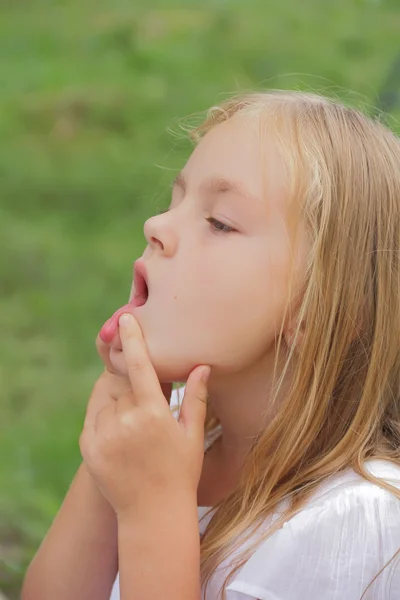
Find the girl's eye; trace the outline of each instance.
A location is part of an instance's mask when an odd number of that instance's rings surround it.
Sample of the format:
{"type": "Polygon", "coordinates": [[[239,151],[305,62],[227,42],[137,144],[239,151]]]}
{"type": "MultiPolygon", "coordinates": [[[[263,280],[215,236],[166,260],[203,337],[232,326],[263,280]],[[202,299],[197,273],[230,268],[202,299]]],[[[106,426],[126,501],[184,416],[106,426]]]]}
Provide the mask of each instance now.
{"type": "Polygon", "coordinates": [[[206,219],[206,220],[211,223],[212,229],[218,232],[227,233],[233,232],[234,230],[233,228],[211,217],[210,217],[206,219]]]}
{"type": "MultiPolygon", "coordinates": [[[[210,222],[211,226],[212,229],[217,232],[225,233],[229,233],[235,231],[233,228],[211,217],[205,219],[209,222],[210,222]]],[[[156,213],[156,216],[169,212],[170,208],[165,210],[161,210],[156,213]]]]}

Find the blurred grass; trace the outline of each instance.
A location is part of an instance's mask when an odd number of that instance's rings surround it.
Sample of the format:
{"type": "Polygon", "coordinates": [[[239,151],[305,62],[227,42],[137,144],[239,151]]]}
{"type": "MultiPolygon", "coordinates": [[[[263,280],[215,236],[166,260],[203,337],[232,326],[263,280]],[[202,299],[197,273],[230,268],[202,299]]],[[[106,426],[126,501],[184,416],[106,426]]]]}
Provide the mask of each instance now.
{"type": "MultiPolygon", "coordinates": [[[[78,439],[90,390],[101,369],[93,343],[100,325],[127,299],[131,280],[131,265],[144,249],[143,221],[168,202],[168,185],[189,154],[189,144],[168,135],[167,127],[177,127],[177,118],[210,107],[229,92],[268,87],[316,89],[329,92],[373,110],[383,96],[396,105],[400,89],[390,76],[399,53],[400,9],[397,1],[304,0],[300,5],[289,0],[273,4],[258,0],[244,2],[204,1],[201,5],[189,0],[173,9],[165,2],[154,2],[151,11],[145,3],[125,0],[0,1],[0,172],[1,190],[0,219],[0,324],[2,335],[0,370],[0,588],[17,599],[24,570],[54,517],[80,460],[78,439]]],[[[400,119],[400,103],[393,107],[393,117],[400,119]]]]}

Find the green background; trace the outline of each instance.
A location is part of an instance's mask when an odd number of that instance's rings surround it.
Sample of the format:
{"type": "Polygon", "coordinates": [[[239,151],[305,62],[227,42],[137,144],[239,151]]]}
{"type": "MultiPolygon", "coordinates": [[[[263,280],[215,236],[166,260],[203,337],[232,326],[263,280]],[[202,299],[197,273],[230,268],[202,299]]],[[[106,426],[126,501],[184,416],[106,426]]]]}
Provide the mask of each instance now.
{"type": "Polygon", "coordinates": [[[0,369],[0,588],[11,598],[17,598],[24,571],[60,505],[80,461],[78,438],[92,385],[102,371],[94,341],[101,324],[128,298],[133,262],[144,250],[143,222],[169,201],[169,184],[190,153],[190,144],[168,130],[179,131],[179,118],[202,111],[235,91],[276,87],[314,90],[336,95],[373,113],[375,107],[392,112],[389,124],[397,130],[400,113],[400,0],[380,1],[345,0],[213,1],[170,3],[133,0],[70,0],[63,2],[31,0],[0,0],[0,302],[1,352],[0,369]]]}

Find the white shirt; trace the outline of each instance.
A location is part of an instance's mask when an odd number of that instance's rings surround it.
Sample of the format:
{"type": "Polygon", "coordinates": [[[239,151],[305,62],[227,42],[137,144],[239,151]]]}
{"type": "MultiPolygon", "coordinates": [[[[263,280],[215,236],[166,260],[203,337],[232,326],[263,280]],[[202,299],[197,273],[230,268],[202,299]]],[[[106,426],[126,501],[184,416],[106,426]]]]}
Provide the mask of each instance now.
{"type": "MultiPolygon", "coordinates": [[[[226,589],[226,600],[359,600],[366,587],[385,564],[400,549],[400,501],[390,493],[358,476],[351,468],[325,480],[301,510],[267,540],[261,543],[252,555],[236,574],[226,589]]],[[[400,554],[386,567],[366,593],[363,600],[400,600],[400,554]]],[[[220,600],[219,589],[231,568],[231,560],[253,543],[255,538],[251,538],[218,567],[207,587],[207,600],[220,600]]],[[[367,469],[374,475],[383,479],[400,489],[400,467],[385,461],[374,460],[367,463],[367,469]]],[[[212,516],[212,512],[205,516],[210,507],[198,507],[200,534],[204,531],[212,516]]],[[[265,520],[262,526],[262,531],[276,520],[286,505],[282,503],[275,513],[265,520]]],[[[110,600],[120,600],[119,589],[119,579],[117,575],[110,600]]],[[[205,449],[218,437],[220,430],[218,426],[205,441],[205,449]]],[[[171,401],[171,407],[180,404],[175,389],[171,401]]]]}

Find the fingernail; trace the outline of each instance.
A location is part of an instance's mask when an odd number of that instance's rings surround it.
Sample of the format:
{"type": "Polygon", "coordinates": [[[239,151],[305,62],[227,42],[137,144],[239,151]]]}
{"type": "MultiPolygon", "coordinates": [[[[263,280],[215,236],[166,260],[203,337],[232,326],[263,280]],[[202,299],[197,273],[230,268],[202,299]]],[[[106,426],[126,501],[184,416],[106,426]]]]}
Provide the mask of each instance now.
{"type": "Polygon", "coordinates": [[[128,313],[123,313],[119,318],[119,325],[123,327],[128,326],[132,321],[132,315],[128,313]]]}
{"type": "Polygon", "coordinates": [[[207,367],[203,370],[201,378],[205,383],[207,383],[210,373],[211,368],[209,367],[207,367]]]}

